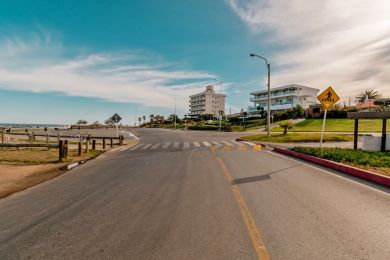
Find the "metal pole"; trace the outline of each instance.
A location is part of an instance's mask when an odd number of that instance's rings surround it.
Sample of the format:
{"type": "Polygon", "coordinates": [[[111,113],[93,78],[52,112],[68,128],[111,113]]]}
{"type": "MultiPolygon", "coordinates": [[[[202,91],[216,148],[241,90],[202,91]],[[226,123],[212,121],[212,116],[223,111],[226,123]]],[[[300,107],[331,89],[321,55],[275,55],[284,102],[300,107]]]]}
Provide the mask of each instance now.
{"type": "Polygon", "coordinates": [[[320,142],[320,148],[322,147],[323,137],[324,132],[325,128],[326,117],[327,113],[327,109],[325,109],[324,115],[322,128],[320,142]]]}
{"type": "Polygon", "coordinates": [[[271,64],[267,63],[268,73],[268,99],[267,116],[267,138],[269,142],[270,134],[270,119],[271,113],[270,104],[271,106],[270,97],[270,65],[271,64]]]}
{"type": "Polygon", "coordinates": [[[354,131],[354,149],[356,150],[358,147],[358,127],[359,123],[358,122],[358,118],[355,118],[354,131]]]}
{"type": "Polygon", "coordinates": [[[386,135],[387,131],[386,129],[387,123],[387,119],[385,118],[383,119],[382,130],[381,147],[381,151],[384,152],[386,151],[386,135]]]}
{"type": "Polygon", "coordinates": [[[221,85],[219,89],[220,90],[219,101],[219,114],[218,112],[219,116],[219,131],[221,131],[221,127],[222,113],[221,98],[222,97],[221,94],[221,85]]]}
{"type": "Polygon", "coordinates": [[[175,109],[174,122],[174,128],[176,128],[176,96],[174,100],[175,104],[175,109]]]}

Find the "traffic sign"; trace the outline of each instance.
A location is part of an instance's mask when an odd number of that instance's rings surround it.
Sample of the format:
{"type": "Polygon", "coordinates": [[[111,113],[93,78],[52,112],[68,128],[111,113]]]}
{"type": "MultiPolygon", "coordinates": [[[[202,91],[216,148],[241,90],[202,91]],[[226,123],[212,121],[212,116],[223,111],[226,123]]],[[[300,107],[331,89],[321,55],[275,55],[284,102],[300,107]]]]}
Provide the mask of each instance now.
{"type": "Polygon", "coordinates": [[[330,85],[325,91],[320,94],[317,98],[321,103],[323,105],[325,109],[329,109],[331,107],[340,99],[338,95],[336,93],[330,85]]]}
{"type": "Polygon", "coordinates": [[[116,124],[120,122],[122,118],[116,113],[111,117],[111,120],[116,124]]]}

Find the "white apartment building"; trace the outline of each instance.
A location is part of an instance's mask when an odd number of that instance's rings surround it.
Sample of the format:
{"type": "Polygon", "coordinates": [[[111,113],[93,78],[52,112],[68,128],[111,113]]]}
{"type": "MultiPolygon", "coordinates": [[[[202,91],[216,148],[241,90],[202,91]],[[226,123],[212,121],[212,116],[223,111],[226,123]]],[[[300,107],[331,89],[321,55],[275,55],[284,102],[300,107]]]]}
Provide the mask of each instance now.
{"type": "Polygon", "coordinates": [[[212,85],[206,86],[206,91],[196,94],[189,96],[189,117],[195,117],[206,114],[214,115],[218,115],[220,110],[224,115],[225,111],[225,101],[226,95],[215,92],[212,85]]]}
{"type": "MultiPolygon", "coordinates": [[[[271,88],[270,94],[271,108],[270,106],[271,112],[283,111],[288,110],[299,104],[305,109],[309,107],[309,105],[318,104],[317,98],[319,89],[304,86],[293,84],[290,85],[288,85],[275,88],[271,88]]],[[[263,107],[266,112],[267,108],[268,90],[263,90],[261,91],[250,92],[251,97],[250,100],[255,105],[248,107],[248,112],[253,112],[257,111],[257,106],[263,107]]]]}

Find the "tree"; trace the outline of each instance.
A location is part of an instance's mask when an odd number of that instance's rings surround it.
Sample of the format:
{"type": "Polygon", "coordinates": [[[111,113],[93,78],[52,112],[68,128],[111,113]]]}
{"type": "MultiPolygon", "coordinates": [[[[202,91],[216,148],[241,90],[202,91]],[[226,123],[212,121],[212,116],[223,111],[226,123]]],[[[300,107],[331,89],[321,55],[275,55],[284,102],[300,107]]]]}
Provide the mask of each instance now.
{"type": "Polygon", "coordinates": [[[109,125],[115,124],[114,123],[111,118],[111,117],[107,119],[104,121],[104,124],[109,125]]]}
{"type": "Polygon", "coordinates": [[[146,117],[145,115],[142,116],[143,122],[144,126],[145,125],[146,117]]]}
{"type": "Polygon", "coordinates": [[[139,123],[140,126],[141,124],[141,120],[142,120],[140,116],[138,119],[139,123]]]}
{"type": "Polygon", "coordinates": [[[291,130],[294,126],[294,124],[292,120],[288,120],[290,121],[283,122],[278,125],[282,128],[283,128],[284,132],[283,130],[283,135],[287,135],[288,134],[288,130],[291,130]]]}
{"type": "Polygon", "coordinates": [[[85,125],[89,123],[85,120],[81,119],[79,120],[78,120],[76,124],[81,125],[85,125]]]}
{"type": "Polygon", "coordinates": [[[154,115],[154,121],[157,127],[159,127],[159,125],[164,123],[164,116],[160,115],[156,115],[155,117],[154,115]]]}
{"type": "Polygon", "coordinates": [[[149,117],[149,125],[151,126],[154,122],[154,118],[155,118],[154,114],[150,114],[149,117]]]}
{"type": "Polygon", "coordinates": [[[92,125],[100,125],[100,122],[98,120],[94,122],[93,121],[92,125]]]}
{"type": "Polygon", "coordinates": [[[362,92],[355,98],[359,101],[357,102],[362,102],[366,101],[366,98],[370,99],[374,99],[375,100],[380,98],[381,96],[377,91],[371,90],[366,90],[362,92]]]}
{"type": "Polygon", "coordinates": [[[294,119],[295,118],[300,118],[304,117],[305,110],[304,109],[302,106],[298,104],[299,105],[295,105],[297,106],[293,107],[292,111],[294,119]]]}
{"type": "Polygon", "coordinates": [[[173,123],[175,122],[175,118],[176,118],[176,122],[179,122],[180,118],[176,115],[175,114],[171,114],[168,118],[168,122],[169,121],[173,123]]]}

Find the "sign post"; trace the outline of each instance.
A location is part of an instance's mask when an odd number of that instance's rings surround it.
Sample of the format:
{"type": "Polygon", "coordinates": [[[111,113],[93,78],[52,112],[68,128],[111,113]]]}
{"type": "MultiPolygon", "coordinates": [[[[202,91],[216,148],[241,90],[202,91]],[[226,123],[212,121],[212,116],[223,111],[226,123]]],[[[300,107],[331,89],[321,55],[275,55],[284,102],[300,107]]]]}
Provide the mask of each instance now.
{"type": "Polygon", "coordinates": [[[116,112],[111,118],[111,120],[115,123],[116,129],[116,133],[117,137],[119,137],[118,128],[118,124],[121,120],[122,119],[116,112]]]}
{"type": "Polygon", "coordinates": [[[325,127],[326,120],[327,110],[331,107],[340,99],[338,95],[336,93],[330,85],[325,91],[320,94],[317,98],[323,106],[325,110],[324,111],[324,115],[322,128],[320,142],[320,149],[322,146],[323,138],[325,127]]]}

